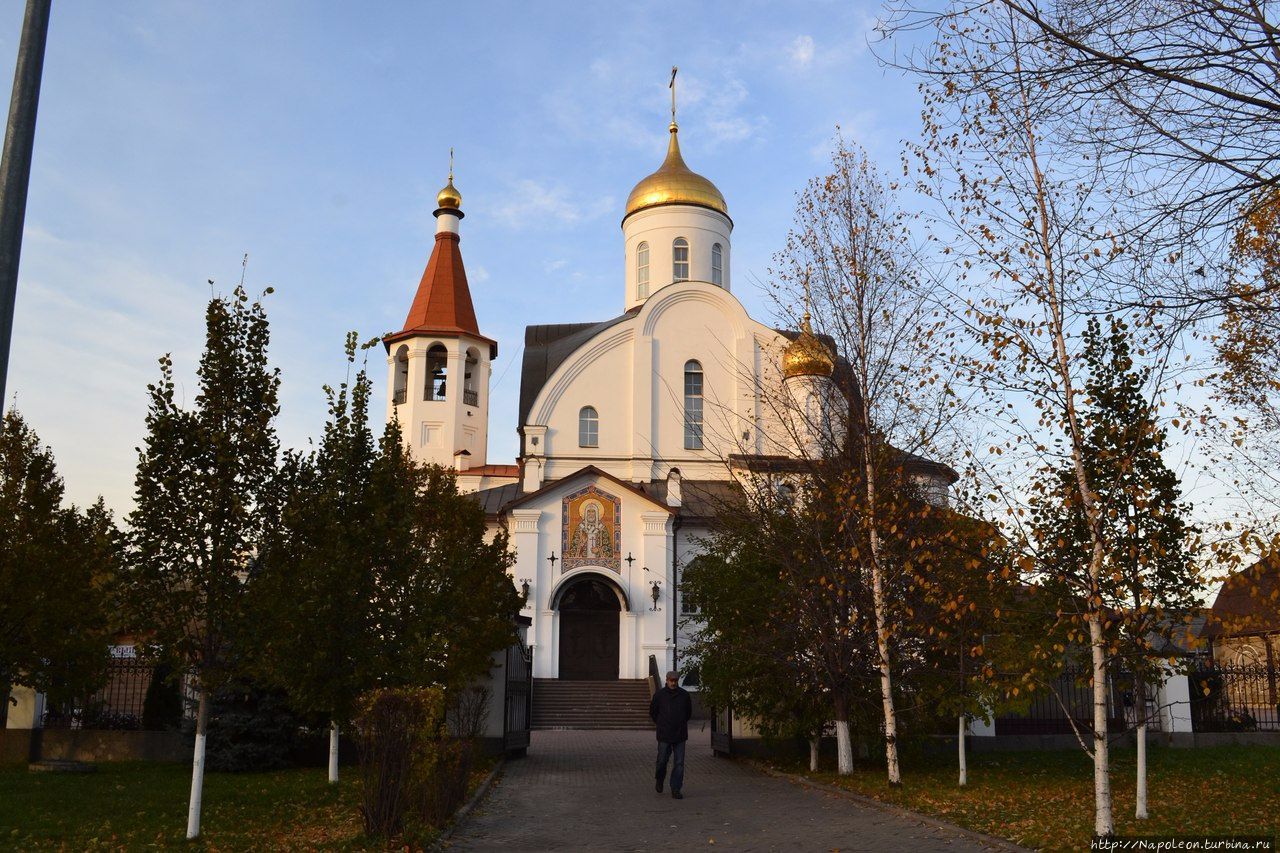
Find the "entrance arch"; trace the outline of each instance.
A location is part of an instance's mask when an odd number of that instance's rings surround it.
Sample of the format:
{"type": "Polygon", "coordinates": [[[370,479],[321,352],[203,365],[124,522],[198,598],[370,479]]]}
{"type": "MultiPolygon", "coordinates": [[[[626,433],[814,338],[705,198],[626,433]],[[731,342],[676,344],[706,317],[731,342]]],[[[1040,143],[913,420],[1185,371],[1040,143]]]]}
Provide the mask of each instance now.
{"type": "Polygon", "coordinates": [[[557,593],[555,605],[559,615],[559,678],[565,680],[616,680],[619,676],[619,629],[622,601],[619,591],[609,579],[595,573],[585,573],[568,581],[557,593]]]}

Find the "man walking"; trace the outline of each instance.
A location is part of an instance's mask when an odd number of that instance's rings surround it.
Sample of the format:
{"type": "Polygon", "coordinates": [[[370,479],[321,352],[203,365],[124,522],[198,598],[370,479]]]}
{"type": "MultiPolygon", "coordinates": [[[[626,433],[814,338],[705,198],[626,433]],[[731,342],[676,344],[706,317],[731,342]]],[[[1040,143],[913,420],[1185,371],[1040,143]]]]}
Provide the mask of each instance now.
{"type": "Polygon", "coordinates": [[[659,689],[652,698],[650,708],[650,717],[655,722],[658,745],[655,779],[655,791],[662,793],[669,759],[674,758],[670,781],[672,798],[683,799],[682,792],[686,743],[688,739],[688,722],[692,714],[692,704],[690,694],[679,686],[676,671],[669,671],[666,676],[665,686],[659,689]]]}

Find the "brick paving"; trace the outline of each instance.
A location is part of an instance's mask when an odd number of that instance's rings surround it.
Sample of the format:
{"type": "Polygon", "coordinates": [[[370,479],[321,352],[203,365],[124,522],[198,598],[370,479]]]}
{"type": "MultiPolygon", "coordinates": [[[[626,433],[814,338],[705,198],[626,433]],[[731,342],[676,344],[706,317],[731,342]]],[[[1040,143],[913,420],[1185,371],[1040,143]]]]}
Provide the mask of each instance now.
{"type": "Polygon", "coordinates": [[[449,844],[449,850],[523,850],[627,851],[713,849],[760,851],[983,851],[975,838],[763,774],[739,762],[713,757],[708,730],[691,731],[682,802],[654,792],[652,776],[656,745],[651,731],[534,731],[528,756],[507,762],[503,775],[484,803],[463,822],[449,844]]]}

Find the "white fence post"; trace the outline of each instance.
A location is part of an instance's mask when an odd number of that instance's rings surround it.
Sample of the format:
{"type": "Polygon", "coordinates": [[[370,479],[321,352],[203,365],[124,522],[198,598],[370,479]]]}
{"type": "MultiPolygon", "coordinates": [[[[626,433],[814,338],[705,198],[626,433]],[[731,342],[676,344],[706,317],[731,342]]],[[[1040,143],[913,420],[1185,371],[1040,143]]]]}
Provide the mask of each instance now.
{"type": "Polygon", "coordinates": [[[1159,692],[1163,731],[1170,733],[1189,733],[1194,731],[1191,715],[1190,702],[1190,679],[1184,674],[1168,671],[1159,692]]]}

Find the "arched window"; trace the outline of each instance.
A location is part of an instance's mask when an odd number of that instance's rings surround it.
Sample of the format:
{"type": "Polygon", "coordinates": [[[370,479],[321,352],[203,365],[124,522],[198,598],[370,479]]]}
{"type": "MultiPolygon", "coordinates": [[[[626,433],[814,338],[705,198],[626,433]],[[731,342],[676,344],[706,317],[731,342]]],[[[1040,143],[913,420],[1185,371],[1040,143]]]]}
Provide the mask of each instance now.
{"type": "Polygon", "coordinates": [[[448,356],[446,348],[441,344],[433,344],[427,352],[427,369],[426,382],[424,390],[424,400],[431,401],[438,401],[446,399],[446,385],[448,356]]]}
{"type": "Polygon", "coordinates": [[[685,281],[689,279],[689,243],[684,237],[678,237],[673,243],[673,282],[685,281]]]}
{"type": "Polygon", "coordinates": [[[723,286],[723,252],[721,244],[717,243],[712,246],[712,267],[711,280],[714,285],[723,286]]]}
{"type": "Polygon", "coordinates": [[[463,401],[465,405],[478,408],[479,352],[474,348],[469,348],[466,354],[464,370],[464,380],[463,401]]]}
{"type": "Polygon", "coordinates": [[[649,246],[647,242],[641,242],[637,248],[637,280],[638,294],[640,298],[646,298],[649,294],[649,246]]]}
{"type": "Polygon", "coordinates": [[[406,402],[406,392],[408,381],[408,347],[403,345],[396,351],[393,391],[393,405],[399,405],[406,402]]]}
{"type": "Polygon", "coordinates": [[[684,448],[690,450],[703,450],[703,373],[700,363],[695,360],[689,360],[684,367],[684,448]]]}
{"type": "Polygon", "coordinates": [[[597,411],[592,406],[585,406],[580,410],[579,419],[579,446],[591,448],[598,447],[598,441],[599,419],[597,411]]]}

